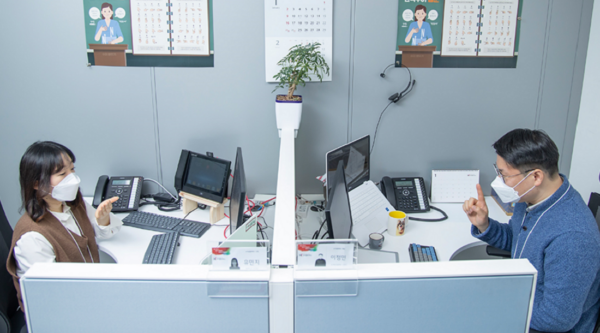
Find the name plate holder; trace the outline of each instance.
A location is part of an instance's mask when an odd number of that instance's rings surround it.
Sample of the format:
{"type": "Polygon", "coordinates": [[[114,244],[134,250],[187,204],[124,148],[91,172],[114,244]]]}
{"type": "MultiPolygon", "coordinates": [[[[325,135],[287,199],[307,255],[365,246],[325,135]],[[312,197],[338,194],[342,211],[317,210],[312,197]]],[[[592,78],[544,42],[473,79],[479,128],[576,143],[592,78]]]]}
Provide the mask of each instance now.
{"type": "Polygon", "coordinates": [[[207,296],[213,298],[269,298],[268,286],[270,275],[270,261],[271,245],[269,240],[227,240],[223,242],[209,242],[208,247],[208,251],[210,259],[210,266],[207,277],[207,296]]]}
{"type": "Polygon", "coordinates": [[[210,213],[209,222],[213,224],[219,221],[225,217],[224,210],[224,204],[227,203],[228,199],[224,199],[223,203],[218,203],[218,202],[207,199],[188,193],[181,191],[179,194],[182,199],[182,209],[185,215],[197,208],[198,204],[202,204],[206,205],[210,207],[210,213]]]}
{"type": "Polygon", "coordinates": [[[208,242],[208,252],[211,258],[210,263],[211,267],[210,271],[263,271],[270,270],[270,262],[271,244],[269,240],[226,240],[222,242],[208,242]]]}
{"type": "Polygon", "coordinates": [[[294,268],[295,290],[296,297],[321,297],[354,296],[358,296],[358,278],[357,263],[358,243],[356,239],[337,239],[335,240],[300,240],[296,241],[296,264],[294,268]]]}

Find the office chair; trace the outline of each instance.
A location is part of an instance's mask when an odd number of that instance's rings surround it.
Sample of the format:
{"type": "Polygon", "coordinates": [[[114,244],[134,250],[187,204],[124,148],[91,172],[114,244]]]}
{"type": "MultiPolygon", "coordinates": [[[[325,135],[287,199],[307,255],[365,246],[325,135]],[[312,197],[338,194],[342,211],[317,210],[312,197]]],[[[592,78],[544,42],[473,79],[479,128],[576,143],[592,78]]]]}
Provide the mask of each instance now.
{"type": "Polygon", "coordinates": [[[6,263],[9,253],[13,231],[7,219],[0,201],[0,266],[1,264],[0,273],[0,333],[26,333],[27,329],[24,314],[21,310],[18,310],[18,302],[12,276],[8,272],[6,268],[6,263]]]}

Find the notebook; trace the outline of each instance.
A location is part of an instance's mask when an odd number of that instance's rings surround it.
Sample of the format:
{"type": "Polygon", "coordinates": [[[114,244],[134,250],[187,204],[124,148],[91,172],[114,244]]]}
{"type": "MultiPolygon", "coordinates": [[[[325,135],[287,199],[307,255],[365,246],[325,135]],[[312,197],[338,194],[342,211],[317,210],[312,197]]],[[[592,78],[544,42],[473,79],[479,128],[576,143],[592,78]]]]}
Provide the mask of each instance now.
{"type": "Polygon", "coordinates": [[[389,212],[395,210],[393,207],[375,184],[370,180],[348,192],[350,202],[353,225],[352,233],[362,247],[367,246],[369,242],[369,235],[375,232],[382,233],[387,229],[388,215],[389,212]]]}

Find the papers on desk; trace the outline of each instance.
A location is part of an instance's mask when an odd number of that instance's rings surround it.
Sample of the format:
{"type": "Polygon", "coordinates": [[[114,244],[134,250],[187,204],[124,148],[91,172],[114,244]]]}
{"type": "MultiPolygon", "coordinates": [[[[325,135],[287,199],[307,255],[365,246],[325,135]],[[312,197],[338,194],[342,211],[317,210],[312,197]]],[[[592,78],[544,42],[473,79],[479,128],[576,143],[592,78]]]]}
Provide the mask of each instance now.
{"type": "Polygon", "coordinates": [[[372,181],[366,181],[361,185],[348,193],[349,195],[353,224],[352,234],[357,239],[360,246],[364,246],[368,245],[370,234],[375,232],[382,233],[387,229],[388,216],[389,212],[395,210],[386,198],[372,181]]]}

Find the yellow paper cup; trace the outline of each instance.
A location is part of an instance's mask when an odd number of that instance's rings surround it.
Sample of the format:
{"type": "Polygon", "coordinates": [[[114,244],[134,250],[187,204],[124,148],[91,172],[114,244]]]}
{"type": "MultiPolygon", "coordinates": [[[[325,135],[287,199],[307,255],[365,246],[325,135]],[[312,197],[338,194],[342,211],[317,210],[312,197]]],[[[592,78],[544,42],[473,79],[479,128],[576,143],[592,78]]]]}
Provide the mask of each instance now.
{"type": "Polygon", "coordinates": [[[406,222],[408,218],[405,212],[399,211],[389,211],[388,226],[387,230],[389,235],[396,236],[402,236],[405,232],[406,222]]]}

